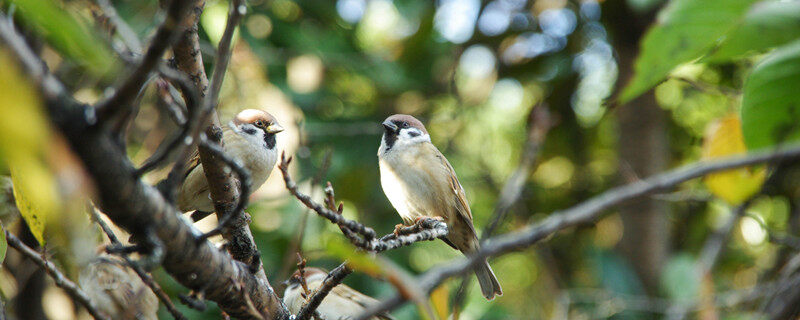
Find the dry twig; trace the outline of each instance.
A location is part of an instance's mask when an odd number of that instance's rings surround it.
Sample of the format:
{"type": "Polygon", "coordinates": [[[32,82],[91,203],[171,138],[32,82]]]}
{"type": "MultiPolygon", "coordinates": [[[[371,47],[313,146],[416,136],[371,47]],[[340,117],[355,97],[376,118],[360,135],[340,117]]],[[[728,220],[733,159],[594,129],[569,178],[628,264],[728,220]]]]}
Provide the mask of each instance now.
{"type": "Polygon", "coordinates": [[[98,309],[97,305],[73,282],[68,279],[52,262],[46,260],[37,252],[25,245],[15,236],[8,231],[4,231],[8,245],[14,248],[31,260],[48,273],[53,279],[56,285],[64,290],[77,301],[86,308],[95,319],[108,319],[108,317],[98,309]]]}

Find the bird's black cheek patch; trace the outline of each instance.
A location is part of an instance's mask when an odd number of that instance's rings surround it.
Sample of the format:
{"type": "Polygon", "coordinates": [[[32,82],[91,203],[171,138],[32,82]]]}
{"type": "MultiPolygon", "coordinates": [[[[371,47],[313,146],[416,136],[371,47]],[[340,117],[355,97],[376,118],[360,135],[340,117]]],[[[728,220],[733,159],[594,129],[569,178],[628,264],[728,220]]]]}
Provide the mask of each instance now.
{"type": "Polygon", "coordinates": [[[248,127],[245,127],[241,130],[247,134],[251,135],[255,135],[257,131],[256,129],[248,127]]]}
{"type": "Polygon", "coordinates": [[[384,143],[386,147],[386,151],[390,150],[397,139],[397,138],[396,134],[391,134],[388,133],[384,134],[384,143]]]}
{"type": "Polygon", "coordinates": [[[274,134],[271,134],[267,133],[266,135],[265,133],[264,139],[268,149],[274,149],[276,145],[276,138],[274,134]]]}
{"type": "Polygon", "coordinates": [[[420,133],[416,131],[410,131],[409,130],[408,135],[413,138],[414,137],[420,136],[420,133]]]}

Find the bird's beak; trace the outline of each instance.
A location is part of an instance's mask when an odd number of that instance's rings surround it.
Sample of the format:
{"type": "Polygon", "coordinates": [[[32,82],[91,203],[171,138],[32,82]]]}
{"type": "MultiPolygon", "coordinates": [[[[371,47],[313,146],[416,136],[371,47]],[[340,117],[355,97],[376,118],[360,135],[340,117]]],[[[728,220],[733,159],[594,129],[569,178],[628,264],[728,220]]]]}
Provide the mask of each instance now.
{"type": "Polygon", "coordinates": [[[284,131],[284,128],[277,124],[274,124],[267,126],[265,131],[270,134],[275,134],[284,131]]]}
{"type": "Polygon", "coordinates": [[[398,130],[398,126],[390,121],[386,120],[388,121],[384,121],[382,124],[387,131],[390,132],[395,132],[398,130]]]}

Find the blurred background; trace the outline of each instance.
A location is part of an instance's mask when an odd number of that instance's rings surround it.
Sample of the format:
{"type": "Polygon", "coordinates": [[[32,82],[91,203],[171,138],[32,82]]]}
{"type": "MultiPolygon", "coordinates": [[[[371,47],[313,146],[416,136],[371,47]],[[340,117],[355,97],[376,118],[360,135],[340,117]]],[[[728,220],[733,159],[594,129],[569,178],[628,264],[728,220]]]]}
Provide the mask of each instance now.
{"type": "MultiPolygon", "coordinates": [[[[344,206],[344,215],[388,234],[401,221],[380,189],[377,156],[383,119],[394,113],[412,114],[424,122],[435,144],[453,165],[466,191],[479,234],[512,232],[614,187],[708,157],[744,152],[738,115],[743,81],[759,56],[733,61],[684,64],[652,90],[624,104],[613,100],[631,77],[643,35],[666,2],[661,0],[535,0],[403,0],[252,0],[236,36],[234,51],[221,95],[220,115],[224,122],[243,108],[260,108],[275,114],[287,131],[279,135],[279,147],[296,157],[291,170],[304,191],[321,200],[323,183],[330,180],[344,206]],[[519,195],[510,203],[500,201],[501,192],[514,174],[519,195]],[[488,229],[497,214],[504,214],[495,227],[488,229]]],[[[705,242],[729,221],[735,207],[760,189],[765,176],[763,167],[686,183],[669,193],[650,196],[618,208],[597,223],[563,231],[529,249],[490,260],[505,295],[487,303],[471,277],[460,295],[461,278],[446,282],[437,293],[436,309],[461,306],[461,319],[589,319],[602,318],[635,319],[667,318],[678,303],[690,306],[689,318],[758,319],[759,304],[746,295],[776,276],[793,250],[774,235],[791,234],[797,206],[794,187],[780,187],[752,201],[743,218],[737,221],[712,272],[706,275],[696,272],[705,242]]],[[[330,247],[341,245],[343,237],[334,225],[309,212],[287,193],[277,169],[267,183],[250,198],[251,226],[271,283],[277,287],[294,271],[297,250],[314,266],[332,269],[344,259],[330,247]]],[[[0,274],[0,288],[9,311],[19,319],[62,319],[87,318],[71,301],[42,271],[35,271],[11,250],[0,274]]],[[[47,250],[73,280],[96,252],[102,238],[79,204],[46,222],[47,250]]],[[[161,109],[154,85],[141,96],[140,112],[129,132],[128,155],[140,165],[176,127],[161,109]]],[[[100,88],[119,79],[95,76],[47,46],[40,53],[49,66],[83,102],[95,102],[105,94],[100,88]]],[[[417,274],[461,256],[442,241],[419,243],[382,254],[409,273],[417,274]]],[[[228,1],[209,0],[199,23],[205,61],[212,61],[227,18],[228,1]]],[[[155,0],[112,2],[140,38],[147,39],[154,32],[159,11],[155,0]]],[[[344,283],[375,298],[389,297],[395,289],[389,284],[355,272],[344,283]]],[[[81,24],[94,28],[88,0],[56,2],[81,24]]],[[[69,161],[59,161],[58,182],[83,186],[69,161]]],[[[185,290],[159,269],[155,277],[173,297],[185,290]]],[[[178,305],[192,319],[219,319],[219,310],[212,306],[203,313],[178,305]]],[[[426,315],[411,303],[393,313],[399,319],[417,319],[426,315]]],[[[169,167],[145,176],[152,183],[164,177],[169,167]]],[[[201,228],[213,228],[213,218],[208,218],[201,228]]],[[[162,306],[161,319],[170,318],[162,306]]]]}

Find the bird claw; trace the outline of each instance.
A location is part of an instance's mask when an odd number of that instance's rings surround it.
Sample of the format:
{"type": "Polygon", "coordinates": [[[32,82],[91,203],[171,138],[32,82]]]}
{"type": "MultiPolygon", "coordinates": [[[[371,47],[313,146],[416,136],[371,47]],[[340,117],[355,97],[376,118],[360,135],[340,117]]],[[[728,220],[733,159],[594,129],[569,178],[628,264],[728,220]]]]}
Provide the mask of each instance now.
{"type": "Polygon", "coordinates": [[[395,228],[393,232],[395,236],[399,236],[401,231],[405,226],[406,225],[400,224],[396,224],[395,228]]]}

